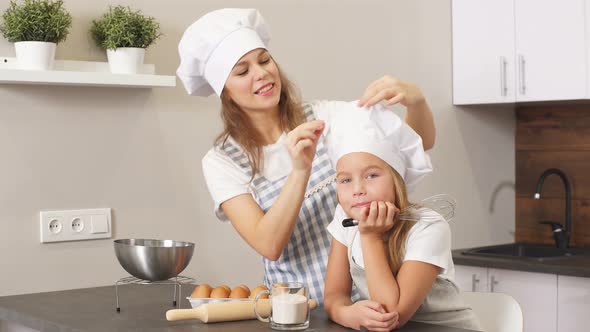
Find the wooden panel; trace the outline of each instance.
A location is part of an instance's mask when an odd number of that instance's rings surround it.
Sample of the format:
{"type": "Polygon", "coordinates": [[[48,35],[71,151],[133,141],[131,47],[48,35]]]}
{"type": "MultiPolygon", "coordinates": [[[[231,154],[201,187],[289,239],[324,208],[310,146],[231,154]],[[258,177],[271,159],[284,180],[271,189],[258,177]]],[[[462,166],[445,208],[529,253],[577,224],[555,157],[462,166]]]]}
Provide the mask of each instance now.
{"type": "Polygon", "coordinates": [[[567,106],[531,106],[517,109],[516,150],[554,150],[563,151],[565,147],[567,150],[590,150],[590,105],[571,105],[567,106]]]}
{"type": "MultiPolygon", "coordinates": [[[[516,230],[515,237],[517,242],[538,243],[553,245],[555,244],[550,226],[539,224],[540,221],[554,221],[565,225],[565,204],[563,199],[545,199],[537,200],[530,198],[526,198],[516,197],[516,230]]],[[[572,226],[570,242],[570,246],[575,247],[590,246],[590,200],[572,200],[572,226]]]]}
{"type": "Polygon", "coordinates": [[[517,109],[515,170],[516,186],[516,241],[554,245],[550,226],[537,224],[541,220],[549,220],[564,223],[565,198],[564,187],[558,176],[552,175],[546,179],[542,189],[542,200],[534,200],[533,196],[539,176],[548,168],[559,168],[566,174],[570,182],[572,197],[572,237],[569,244],[574,247],[590,247],[590,104],[562,104],[558,105],[528,105],[517,109]]]}
{"type": "MultiPolygon", "coordinates": [[[[516,165],[516,195],[522,197],[533,197],[539,177],[547,168],[557,168],[562,170],[566,175],[570,184],[571,193],[573,197],[580,199],[590,199],[590,151],[569,151],[517,151],[515,159],[516,165]]],[[[560,177],[556,175],[551,175],[545,178],[541,193],[542,197],[561,198],[565,198],[565,189],[562,181],[560,177]]]]}

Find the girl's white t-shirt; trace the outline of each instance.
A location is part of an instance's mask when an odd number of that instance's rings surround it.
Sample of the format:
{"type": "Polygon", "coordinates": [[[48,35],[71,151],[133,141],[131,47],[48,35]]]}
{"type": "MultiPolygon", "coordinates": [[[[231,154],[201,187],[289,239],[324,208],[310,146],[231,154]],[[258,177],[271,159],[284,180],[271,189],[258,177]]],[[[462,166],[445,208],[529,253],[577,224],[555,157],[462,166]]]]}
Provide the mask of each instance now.
{"type": "MultiPolygon", "coordinates": [[[[449,224],[442,216],[434,211],[426,208],[418,209],[418,213],[421,217],[428,216],[429,222],[422,221],[416,222],[409,232],[405,244],[405,255],[402,261],[419,261],[431,264],[441,268],[440,276],[446,279],[453,280],[455,274],[451,251],[451,233],[449,224]],[[431,223],[432,219],[437,221],[431,223]]],[[[338,205],[335,212],[334,218],[327,228],[333,239],[343,244],[348,248],[352,247],[352,257],[357,264],[364,268],[364,264],[361,246],[361,239],[357,227],[342,227],[342,220],[348,218],[342,207],[338,205]]]]}

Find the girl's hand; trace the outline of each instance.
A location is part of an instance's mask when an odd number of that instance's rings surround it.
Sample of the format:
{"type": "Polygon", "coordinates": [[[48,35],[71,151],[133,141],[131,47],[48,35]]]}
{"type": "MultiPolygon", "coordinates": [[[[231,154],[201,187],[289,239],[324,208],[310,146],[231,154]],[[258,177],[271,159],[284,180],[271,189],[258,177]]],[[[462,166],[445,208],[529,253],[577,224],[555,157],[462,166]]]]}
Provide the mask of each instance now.
{"type": "Polygon", "coordinates": [[[382,305],[377,302],[368,300],[360,301],[353,304],[349,307],[349,320],[347,325],[352,328],[358,330],[362,328],[372,331],[386,332],[396,328],[399,323],[399,314],[396,312],[387,313],[382,305]]]}
{"type": "Polygon", "coordinates": [[[315,120],[313,121],[307,122],[300,125],[287,134],[286,144],[292,161],[293,170],[302,171],[310,171],[315,154],[318,141],[325,126],[324,122],[320,120],[315,120]]]}
{"type": "Polygon", "coordinates": [[[365,207],[362,211],[358,226],[360,234],[365,236],[370,235],[381,237],[386,232],[393,227],[395,215],[399,210],[392,202],[374,201],[370,203],[370,207],[365,207]]]}
{"type": "Polygon", "coordinates": [[[370,84],[365,91],[362,97],[357,104],[360,107],[369,107],[386,100],[385,105],[390,106],[399,103],[406,107],[417,105],[424,102],[425,98],[419,88],[413,83],[402,81],[389,75],[387,75],[370,84]]]}

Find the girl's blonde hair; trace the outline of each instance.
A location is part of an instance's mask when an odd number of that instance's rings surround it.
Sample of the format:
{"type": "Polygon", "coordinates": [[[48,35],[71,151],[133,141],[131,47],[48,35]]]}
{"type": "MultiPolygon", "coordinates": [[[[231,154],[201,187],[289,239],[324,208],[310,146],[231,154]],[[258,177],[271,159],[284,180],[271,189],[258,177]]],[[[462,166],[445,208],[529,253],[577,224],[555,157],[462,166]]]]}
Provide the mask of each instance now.
{"type": "MultiPolygon", "coordinates": [[[[415,223],[412,221],[399,221],[395,221],[394,226],[384,235],[387,240],[388,254],[388,262],[391,269],[395,276],[401,267],[405,253],[405,245],[406,239],[410,230],[415,223]]],[[[407,192],[405,183],[399,173],[391,167],[388,167],[393,177],[395,196],[395,206],[401,210],[405,209],[410,203],[407,197],[407,192]]]]}
{"type": "MultiPolygon", "coordinates": [[[[261,134],[256,130],[249,117],[224,89],[220,95],[222,104],[221,113],[221,117],[224,124],[224,129],[220,135],[216,138],[215,143],[223,145],[230,136],[242,147],[247,155],[252,171],[252,175],[249,181],[252,181],[255,175],[261,172],[263,168],[263,149],[264,143],[261,134]]],[[[295,86],[284,74],[276,62],[275,63],[278,69],[282,88],[281,88],[279,104],[279,124],[282,131],[289,131],[301,124],[305,122],[305,114],[301,104],[299,94],[295,86]]]]}

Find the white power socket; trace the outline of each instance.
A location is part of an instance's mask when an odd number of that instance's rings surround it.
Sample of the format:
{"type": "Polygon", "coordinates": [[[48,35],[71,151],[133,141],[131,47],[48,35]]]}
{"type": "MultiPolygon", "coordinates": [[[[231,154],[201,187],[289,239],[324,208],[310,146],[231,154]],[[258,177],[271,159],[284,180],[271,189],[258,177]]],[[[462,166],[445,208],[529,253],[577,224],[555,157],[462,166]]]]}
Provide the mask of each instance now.
{"type": "Polygon", "coordinates": [[[111,238],[112,234],[111,229],[111,208],[104,208],[100,209],[71,210],[53,211],[40,211],[40,243],[87,240],[106,238],[111,238]]]}

